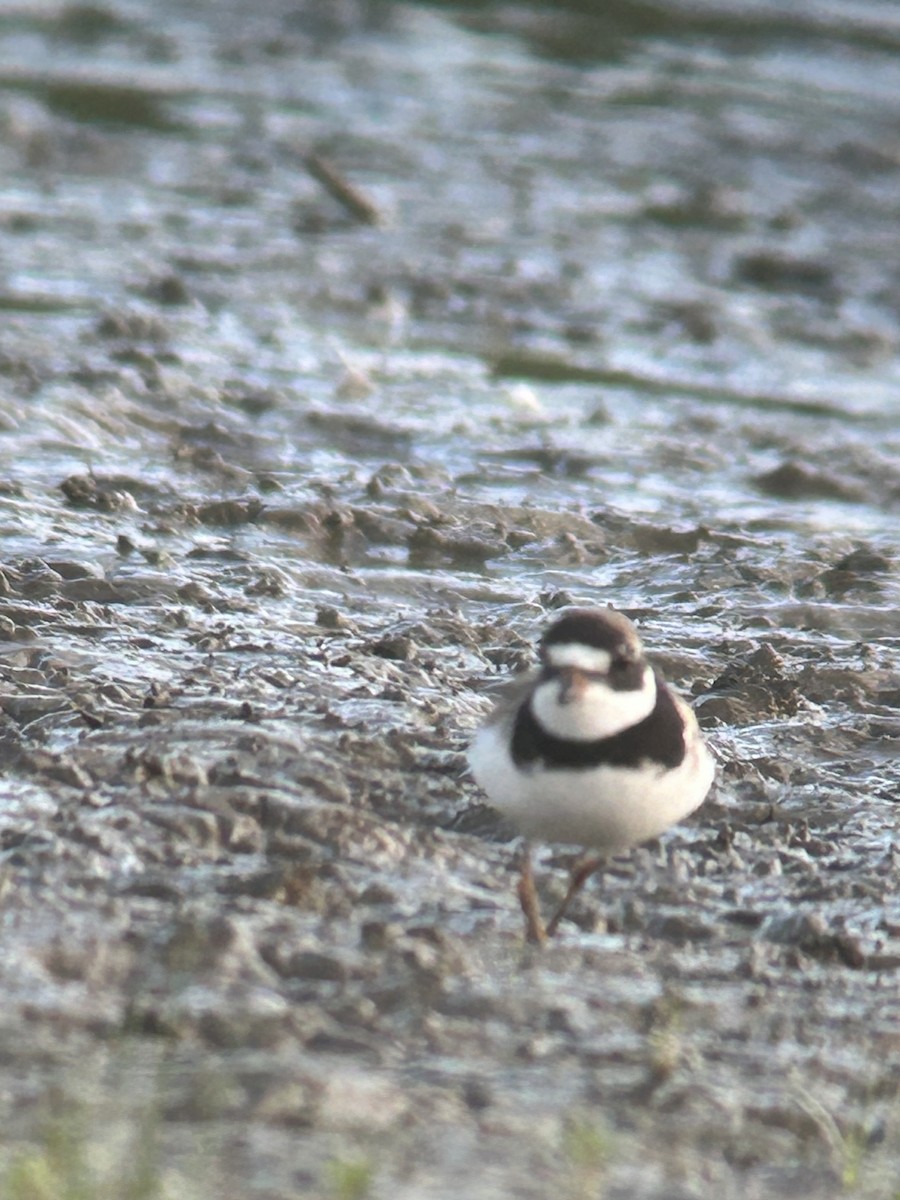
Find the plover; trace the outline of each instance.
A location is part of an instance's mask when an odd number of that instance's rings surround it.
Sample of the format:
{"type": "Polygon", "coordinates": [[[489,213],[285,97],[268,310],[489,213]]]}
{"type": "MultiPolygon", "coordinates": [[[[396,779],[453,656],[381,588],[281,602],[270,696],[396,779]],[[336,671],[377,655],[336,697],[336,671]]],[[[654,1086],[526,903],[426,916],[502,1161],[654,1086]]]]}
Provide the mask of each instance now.
{"type": "Polygon", "coordinates": [[[526,839],[518,891],[529,940],[541,942],[556,931],[575,895],[606,857],[653,838],[696,809],[707,795],[714,776],[714,761],[702,737],[693,712],[648,663],[635,627],[624,615],[612,609],[570,609],[547,630],[540,644],[540,666],[511,683],[473,742],[468,755],[472,773],[494,807],[519,829],[526,839]],[[573,845],[593,852],[574,868],[566,895],[546,927],[542,923],[531,870],[530,839],[573,845]]]}

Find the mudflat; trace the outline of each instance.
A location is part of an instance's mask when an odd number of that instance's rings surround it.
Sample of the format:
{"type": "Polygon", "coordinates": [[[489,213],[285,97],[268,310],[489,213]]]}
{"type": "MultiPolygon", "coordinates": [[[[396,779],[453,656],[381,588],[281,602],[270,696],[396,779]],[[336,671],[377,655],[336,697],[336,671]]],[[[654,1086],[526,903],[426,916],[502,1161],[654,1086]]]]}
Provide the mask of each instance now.
{"type": "MultiPolygon", "coordinates": [[[[0,1192],[6,1198],[427,1200],[895,1197],[900,1183],[900,911],[895,824],[900,787],[896,234],[900,205],[900,33],[887,6],[698,4],[579,6],[156,2],[11,8],[0,21],[0,248],[0,898],[0,1192]],[[531,664],[539,632],[565,604],[615,604],[637,622],[651,658],[693,703],[720,765],[711,799],[661,841],[610,861],[545,951],[526,947],[514,894],[515,842],[465,773],[465,744],[491,704],[490,687],[531,664]]],[[[538,874],[548,908],[564,892],[570,855],[545,847],[538,874]]]]}

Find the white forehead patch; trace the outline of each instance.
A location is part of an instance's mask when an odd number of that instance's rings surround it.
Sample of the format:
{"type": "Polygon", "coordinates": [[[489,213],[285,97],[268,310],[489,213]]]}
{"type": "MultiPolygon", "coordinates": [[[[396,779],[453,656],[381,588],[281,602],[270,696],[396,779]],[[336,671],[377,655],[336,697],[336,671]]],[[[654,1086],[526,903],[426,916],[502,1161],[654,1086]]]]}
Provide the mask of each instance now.
{"type": "Polygon", "coordinates": [[[609,673],[613,656],[607,651],[577,643],[550,645],[547,654],[550,665],[557,668],[569,667],[588,672],[609,673]]]}

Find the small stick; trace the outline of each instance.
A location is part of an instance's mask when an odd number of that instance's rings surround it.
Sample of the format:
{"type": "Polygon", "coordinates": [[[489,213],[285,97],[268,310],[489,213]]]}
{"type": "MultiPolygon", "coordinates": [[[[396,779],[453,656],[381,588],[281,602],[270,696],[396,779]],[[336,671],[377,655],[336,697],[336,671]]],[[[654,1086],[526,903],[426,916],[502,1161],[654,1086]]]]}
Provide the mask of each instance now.
{"type": "Polygon", "coordinates": [[[310,152],[305,157],[304,162],[308,171],[325,189],[334,199],[338,201],[353,218],[362,223],[372,225],[383,224],[383,216],[376,206],[355,187],[342,176],[331,162],[316,152],[310,152]]]}

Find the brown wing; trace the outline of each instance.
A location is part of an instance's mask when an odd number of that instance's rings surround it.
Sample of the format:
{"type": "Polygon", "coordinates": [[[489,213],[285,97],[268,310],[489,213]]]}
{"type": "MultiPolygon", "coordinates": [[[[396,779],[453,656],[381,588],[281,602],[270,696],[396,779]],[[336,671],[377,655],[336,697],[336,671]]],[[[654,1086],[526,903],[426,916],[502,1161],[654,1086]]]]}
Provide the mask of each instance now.
{"type": "Polygon", "coordinates": [[[486,725],[494,725],[511,724],[521,705],[532,689],[540,673],[538,669],[522,674],[498,687],[494,694],[495,700],[495,706],[485,722],[486,725]]]}

